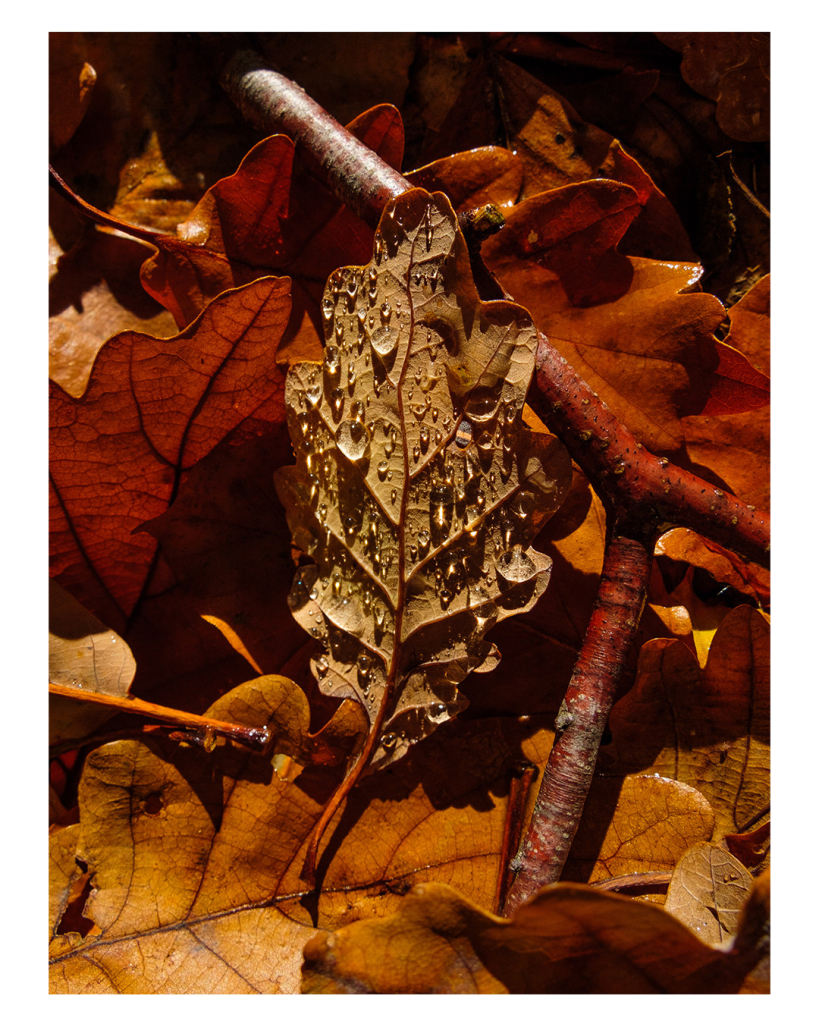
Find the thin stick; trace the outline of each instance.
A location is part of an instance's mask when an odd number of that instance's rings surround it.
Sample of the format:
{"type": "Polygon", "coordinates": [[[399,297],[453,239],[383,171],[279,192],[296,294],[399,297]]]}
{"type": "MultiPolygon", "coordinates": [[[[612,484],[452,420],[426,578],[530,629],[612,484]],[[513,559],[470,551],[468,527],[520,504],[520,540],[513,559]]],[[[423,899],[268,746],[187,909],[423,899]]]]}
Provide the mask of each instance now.
{"type": "Polygon", "coordinates": [[[532,819],[518,855],[512,865],[517,874],[505,902],[504,913],[508,915],[545,885],[558,881],[578,827],[596,764],[600,742],[615,695],[617,685],[636,632],[645,598],[651,560],[650,550],[640,542],[615,534],[607,546],[598,595],[583,645],[556,722],[557,734],[543,776],[532,819]]]}
{"type": "Polygon", "coordinates": [[[49,164],[50,187],[56,192],[83,216],[103,226],[118,230],[130,236],[153,244],[162,233],[154,230],[140,227],[117,219],[91,205],[76,194],[53,168],[49,164]]]}
{"type": "Polygon", "coordinates": [[[270,739],[270,730],[266,727],[256,728],[239,725],[157,705],[134,697],[120,697],[58,684],[49,683],[49,694],[88,703],[102,705],[120,711],[147,716],[182,728],[204,730],[236,741],[255,750],[264,750],[270,739]]]}

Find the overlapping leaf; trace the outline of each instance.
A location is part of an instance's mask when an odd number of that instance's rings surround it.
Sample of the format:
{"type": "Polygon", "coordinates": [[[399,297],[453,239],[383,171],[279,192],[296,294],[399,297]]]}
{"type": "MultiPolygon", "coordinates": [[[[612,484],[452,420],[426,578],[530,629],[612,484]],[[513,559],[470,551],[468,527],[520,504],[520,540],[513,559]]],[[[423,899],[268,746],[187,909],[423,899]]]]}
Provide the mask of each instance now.
{"type": "Polygon", "coordinates": [[[549,581],[550,561],[527,546],[549,514],[557,508],[570,481],[570,461],[554,438],[528,432],[520,421],[534,362],[536,334],[527,311],[507,302],[480,303],[472,282],[466,248],[447,198],[418,189],[388,205],[375,238],[375,258],[365,267],[346,267],[330,276],[322,304],[326,342],[324,362],[294,365],[287,380],[288,421],[297,455],[297,467],[278,471],[278,486],[296,542],[316,563],[299,571],[289,600],[296,619],[324,646],[312,669],[328,694],[358,698],[383,736],[373,764],[389,763],[461,707],[457,686],[472,669],[488,669],[498,656],[483,635],[497,622],[532,606],[549,581]]]}
{"type": "Polygon", "coordinates": [[[455,993],[460,994],[721,993],[736,992],[761,955],[751,948],[759,931],[750,919],[736,951],[721,951],[708,946],[671,915],[652,905],[566,883],[549,887],[507,920],[490,915],[447,886],[421,884],[405,898],[399,912],[383,920],[360,921],[329,935],[319,934],[306,945],[302,990],[309,993],[455,993]]]}
{"type": "Polygon", "coordinates": [[[540,329],[641,442],[654,450],[673,452],[683,446],[681,416],[701,412],[711,387],[711,372],[718,364],[713,332],[724,318],[724,306],[713,296],[696,290],[702,267],[621,256],[614,248],[637,208],[632,188],[617,182],[589,182],[545,192],[518,205],[507,217],[507,228],[483,244],[485,261],[511,295],[526,305],[540,329]]]}
{"type": "Polygon", "coordinates": [[[637,684],[613,707],[610,722],[614,742],[601,750],[600,767],[608,773],[657,772],[696,788],[710,802],[716,817],[714,840],[736,831],[765,808],[770,799],[769,760],[769,627],[765,615],[745,605],[730,610],[714,636],[704,671],[699,668],[692,652],[680,641],[654,640],[643,647],[637,684]]]}
{"type": "MultiPolygon", "coordinates": [[[[166,567],[156,561],[156,541],[146,533],[134,532],[148,520],[164,512],[174,497],[184,473],[230,433],[260,434],[283,418],[283,374],[275,364],[276,342],[287,322],[289,281],[268,278],[217,299],[196,323],[175,338],[164,341],[129,332],[117,336],[102,349],[85,395],[75,400],[53,383],[51,396],[52,576],[109,626],[122,633],[136,604],[150,594],[161,595],[173,584],[166,567]]],[[[157,660],[168,669],[185,647],[180,636],[157,660]]],[[[156,635],[137,653],[138,664],[155,663],[149,652],[160,653],[156,635]]],[[[209,645],[198,635],[195,641],[201,658],[209,645]]],[[[149,627],[162,629],[167,610],[149,627]]],[[[208,651],[203,661],[215,661],[215,652],[208,651]]]]}

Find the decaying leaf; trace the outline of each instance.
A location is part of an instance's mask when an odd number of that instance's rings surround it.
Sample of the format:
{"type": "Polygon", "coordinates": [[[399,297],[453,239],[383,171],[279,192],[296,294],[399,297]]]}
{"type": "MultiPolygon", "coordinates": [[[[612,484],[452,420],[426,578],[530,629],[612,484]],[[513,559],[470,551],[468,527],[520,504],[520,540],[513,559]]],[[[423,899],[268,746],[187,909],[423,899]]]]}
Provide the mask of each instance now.
{"type": "Polygon", "coordinates": [[[674,917],[653,905],[569,883],[561,883],[545,889],[508,920],[489,914],[444,884],[420,884],[404,899],[400,911],[385,919],[360,921],[330,934],[318,934],[305,946],[302,991],[310,993],[477,993],[735,993],[762,954],[753,947],[760,923],[746,914],[736,948],[723,952],[703,943],[674,917]]]}
{"type": "Polygon", "coordinates": [[[415,188],[390,204],[382,217],[369,265],[336,270],[327,283],[322,304],[325,340],[324,363],[300,363],[289,370],[285,398],[297,463],[278,472],[277,485],[296,544],[316,563],[299,569],[288,600],[295,619],[322,644],[311,666],[325,693],[358,699],[368,712],[373,736],[381,738],[370,763],[377,768],[393,761],[465,705],[457,687],[470,671],[492,669],[499,654],[483,636],[496,622],[530,608],[547,586],[552,561],[527,546],[558,505],[571,481],[571,463],[556,438],[528,431],[520,420],[533,367],[537,334],[527,311],[509,301],[481,302],[472,281],[466,246],[447,197],[415,188]]]}

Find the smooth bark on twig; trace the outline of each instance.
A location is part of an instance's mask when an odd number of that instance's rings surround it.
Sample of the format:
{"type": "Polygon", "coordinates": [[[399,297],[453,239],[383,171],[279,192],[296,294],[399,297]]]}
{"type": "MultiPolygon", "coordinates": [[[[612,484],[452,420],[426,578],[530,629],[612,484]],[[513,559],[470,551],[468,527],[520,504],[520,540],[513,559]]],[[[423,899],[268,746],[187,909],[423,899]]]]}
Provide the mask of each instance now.
{"type": "Polygon", "coordinates": [[[556,722],[557,734],[544,774],[531,822],[512,867],[517,874],[507,896],[504,912],[507,916],[545,885],[558,881],[578,827],[595,767],[600,743],[619,680],[636,633],[645,598],[652,555],[642,542],[615,534],[607,546],[598,595],[581,651],[556,722]]]}
{"type": "Polygon", "coordinates": [[[407,180],[358,140],[293,82],[265,65],[264,59],[250,51],[242,51],[232,56],[221,76],[222,85],[248,121],[264,131],[282,131],[291,138],[309,170],[318,176],[354,213],[371,226],[375,227],[385,204],[411,187],[407,180]]]}

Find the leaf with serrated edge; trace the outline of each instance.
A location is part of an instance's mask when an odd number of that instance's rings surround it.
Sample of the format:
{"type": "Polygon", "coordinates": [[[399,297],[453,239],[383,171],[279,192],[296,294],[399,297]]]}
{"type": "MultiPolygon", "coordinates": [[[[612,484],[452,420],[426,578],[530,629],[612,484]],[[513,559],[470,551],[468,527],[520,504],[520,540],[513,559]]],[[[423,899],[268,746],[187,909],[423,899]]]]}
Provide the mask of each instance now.
{"type": "Polygon", "coordinates": [[[312,660],[312,670],[325,693],[360,701],[380,742],[368,751],[373,769],[390,764],[466,704],[457,687],[470,671],[489,671],[500,656],[484,635],[498,621],[532,607],[548,584],[552,560],[527,546],[560,503],[571,481],[571,461],[555,438],[531,433],[520,420],[533,369],[538,334],[526,309],[506,301],[481,302],[473,283],[467,249],[446,196],[415,188],[387,206],[375,236],[373,260],[365,267],[344,267],[329,277],[322,303],[325,344],[324,362],[295,364],[288,375],[285,399],[297,464],[279,471],[276,482],[295,542],[315,562],[298,570],[289,598],[292,614],[323,648],[312,660]]]}

